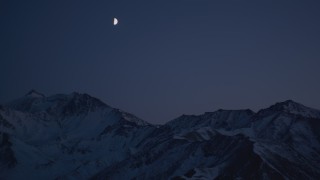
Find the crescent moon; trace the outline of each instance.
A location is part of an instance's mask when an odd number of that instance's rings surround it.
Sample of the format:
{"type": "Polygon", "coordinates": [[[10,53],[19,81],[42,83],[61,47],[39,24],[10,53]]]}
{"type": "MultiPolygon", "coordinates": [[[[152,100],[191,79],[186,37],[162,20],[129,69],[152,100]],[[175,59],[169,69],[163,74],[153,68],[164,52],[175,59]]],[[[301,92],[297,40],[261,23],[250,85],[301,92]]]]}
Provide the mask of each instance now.
{"type": "Polygon", "coordinates": [[[117,25],[118,23],[118,19],[116,18],[114,18],[113,23],[113,25],[117,25]]]}

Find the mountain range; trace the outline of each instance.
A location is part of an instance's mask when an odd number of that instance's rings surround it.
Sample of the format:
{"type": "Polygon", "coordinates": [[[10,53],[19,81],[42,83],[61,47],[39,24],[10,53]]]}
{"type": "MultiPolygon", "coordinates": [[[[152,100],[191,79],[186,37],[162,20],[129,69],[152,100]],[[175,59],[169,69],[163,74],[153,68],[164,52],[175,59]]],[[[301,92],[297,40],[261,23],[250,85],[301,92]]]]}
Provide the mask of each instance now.
{"type": "Polygon", "coordinates": [[[320,111],[290,100],[277,103],[267,108],[254,112],[248,109],[240,110],[219,110],[198,115],[183,115],[162,125],[154,125],[139,118],[134,115],[112,107],[98,99],[86,94],[75,93],[46,96],[32,89],[25,96],[0,106],[0,179],[132,179],[257,179],[320,179],[320,111]]]}

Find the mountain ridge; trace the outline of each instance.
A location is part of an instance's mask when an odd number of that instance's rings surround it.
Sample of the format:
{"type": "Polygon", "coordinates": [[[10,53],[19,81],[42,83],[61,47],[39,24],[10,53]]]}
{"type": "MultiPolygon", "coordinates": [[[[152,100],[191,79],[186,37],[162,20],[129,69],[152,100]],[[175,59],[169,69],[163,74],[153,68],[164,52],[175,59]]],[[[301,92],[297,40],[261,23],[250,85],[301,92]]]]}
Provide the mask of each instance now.
{"type": "Polygon", "coordinates": [[[154,125],[143,120],[130,113],[111,107],[98,99],[84,93],[58,94],[50,96],[39,96],[38,92],[33,90],[25,96],[4,105],[0,106],[0,158],[0,172],[0,179],[90,179],[171,179],[234,179],[238,178],[247,179],[317,179],[320,175],[320,139],[320,135],[317,130],[320,126],[320,111],[305,106],[290,100],[278,103],[254,113],[251,109],[235,110],[219,110],[212,112],[206,112],[200,115],[183,115],[162,125],[154,125]]]}

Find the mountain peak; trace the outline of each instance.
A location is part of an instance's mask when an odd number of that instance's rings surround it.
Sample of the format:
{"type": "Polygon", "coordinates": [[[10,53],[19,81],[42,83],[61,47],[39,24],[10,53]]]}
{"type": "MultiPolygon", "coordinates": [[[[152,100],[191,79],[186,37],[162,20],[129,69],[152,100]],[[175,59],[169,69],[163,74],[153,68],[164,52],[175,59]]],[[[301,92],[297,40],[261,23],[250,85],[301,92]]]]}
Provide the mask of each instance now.
{"type": "Polygon", "coordinates": [[[81,101],[89,103],[89,102],[100,106],[107,106],[107,105],[97,98],[93,97],[86,93],[82,93],[74,92],[71,94],[72,100],[79,101],[81,101]]]}
{"type": "Polygon", "coordinates": [[[290,99],[282,102],[278,102],[281,104],[289,105],[290,104],[297,104],[301,105],[301,104],[290,99]]]}
{"type": "Polygon", "coordinates": [[[320,111],[312,108],[307,107],[299,103],[292,100],[287,100],[285,101],[276,103],[268,108],[270,110],[276,111],[280,111],[293,114],[300,115],[306,117],[320,118],[320,111]]]}
{"type": "Polygon", "coordinates": [[[301,108],[301,107],[305,107],[305,106],[299,103],[292,100],[288,100],[281,102],[277,102],[277,103],[269,107],[272,109],[277,110],[287,110],[301,108]]]}
{"type": "Polygon", "coordinates": [[[32,89],[24,96],[28,97],[39,98],[44,98],[45,96],[45,95],[33,89],[32,89]]]}

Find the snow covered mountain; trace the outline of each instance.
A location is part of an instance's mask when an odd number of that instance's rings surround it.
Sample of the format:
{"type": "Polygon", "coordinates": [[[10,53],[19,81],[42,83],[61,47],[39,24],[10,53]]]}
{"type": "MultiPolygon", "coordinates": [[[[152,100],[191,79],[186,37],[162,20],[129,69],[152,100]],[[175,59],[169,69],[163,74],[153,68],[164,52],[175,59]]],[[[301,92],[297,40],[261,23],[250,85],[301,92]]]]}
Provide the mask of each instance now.
{"type": "Polygon", "coordinates": [[[70,94],[59,94],[47,97],[33,89],[23,97],[4,105],[0,106],[0,179],[150,179],[320,179],[320,111],[302,105],[290,100],[279,103],[255,113],[250,110],[220,110],[197,116],[191,115],[183,115],[161,126],[156,126],[148,123],[129,113],[111,107],[97,99],[85,94],[74,93],[70,94]]]}
{"type": "Polygon", "coordinates": [[[25,96],[5,105],[0,108],[0,115],[1,147],[0,152],[1,156],[0,161],[0,179],[51,179],[60,178],[87,179],[105,167],[113,163],[124,159],[135,151],[135,147],[139,142],[139,136],[147,133],[155,127],[131,114],[110,107],[99,100],[86,94],[73,93],[66,95],[60,94],[47,97],[43,96],[33,90],[25,96]]]}

